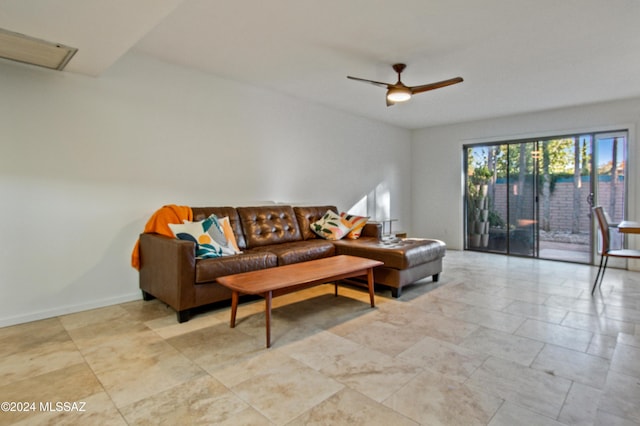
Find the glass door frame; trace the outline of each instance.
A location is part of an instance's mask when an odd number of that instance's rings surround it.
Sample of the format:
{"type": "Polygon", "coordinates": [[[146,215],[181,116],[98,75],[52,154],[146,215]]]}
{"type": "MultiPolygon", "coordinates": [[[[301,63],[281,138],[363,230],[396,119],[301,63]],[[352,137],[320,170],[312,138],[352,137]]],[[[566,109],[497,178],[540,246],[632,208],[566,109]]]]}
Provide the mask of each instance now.
{"type": "MultiPolygon", "coordinates": [[[[506,228],[504,232],[507,237],[502,247],[498,250],[491,246],[484,248],[470,244],[472,222],[470,218],[473,214],[471,210],[469,195],[470,181],[472,177],[469,162],[472,148],[483,149],[488,153],[492,152],[492,147],[501,146],[507,146],[507,162],[510,157],[508,151],[522,144],[533,143],[531,152],[539,154],[537,158],[532,158],[531,175],[534,200],[532,213],[534,242],[531,255],[525,257],[540,258],[540,224],[539,220],[542,206],[538,191],[539,179],[542,175],[540,162],[543,142],[571,138],[577,141],[588,137],[589,149],[585,153],[578,143],[573,149],[581,149],[580,156],[574,150],[574,158],[584,164],[585,159],[580,157],[588,156],[589,180],[588,192],[592,194],[594,203],[598,204],[598,162],[596,156],[596,142],[604,137],[617,135],[625,139],[625,151],[623,157],[625,162],[622,195],[624,199],[623,217],[626,217],[626,211],[628,207],[628,171],[629,129],[623,129],[613,130],[574,132],[563,135],[540,136],[517,140],[483,142],[463,145],[464,189],[464,249],[516,256],[523,256],[523,254],[513,253],[513,247],[509,237],[512,219],[509,214],[512,207],[510,197],[506,195],[506,228]]],[[[586,213],[590,218],[591,226],[588,227],[588,260],[577,262],[592,264],[600,257],[597,255],[599,234],[589,205],[586,213]]],[[[510,185],[512,178],[509,165],[506,169],[506,182],[510,185]]],[[[496,163],[494,158],[493,184],[495,185],[497,176],[496,163]]],[[[573,262],[568,259],[557,259],[546,257],[544,259],[573,262]]],[[[507,192],[511,191],[507,185],[507,192]]],[[[580,176],[588,176],[581,173],[580,176]]]]}
{"type": "MultiPolygon", "coordinates": [[[[463,203],[464,209],[464,249],[495,253],[516,256],[523,256],[512,251],[512,244],[519,239],[526,239],[528,235],[520,235],[517,239],[511,238],[523,230],[517,230],[515,224],[511,223],[511,212],[513,200],[509,193],[513,190],[516,196],[523,193],[524,188],[520,188],[518,193],[518,184],[512,185],[511,178],[510,155],[515,146],[532,143],[534,148],[527,151],[528,155],[536,149],[538,139],[467,144],[463,146],[463,165],[465,173],[465,199],[463,203]],[[498,183],[498,179],[503,180],[504,192],[502,211],[497,211],[496,205],[490,206],[490,197],[495,197],[495,187],[498,183]],[[500,223],[497,228],[493,228],[494,232],[500,232],[500,244],[488,244],[483,240],[473,241],[473,237],[489,237],[489,224],[494,224],[497,219],[500,223]],[[474,156],[475,161],[473,176],[469,175],[470,168],[469,157],[474,149],[482,150],[483,161],[479,162],[474,156]],[[503,161],[503,176],[498,178],[498,160],[503,161]],[[495,147],[504,147],[501,151],[505,158],[496,156],[495,147]],[[479,196],[481,186],[491,186],[491,189],[484,189],[484,196],[479,196]],[[481,218],[477,217],[483,209],[485,217],[481,218]],[[484,224],[479,227],[485,230],[481,231],[477,227],[479,221],[484,224]],[[487,215],[487,209],[492,211],[487,215]],[[490,216],[488,222],[486,215],[490,216]]],[[[533,245],[531,254],[524,257],[537,257],[538,230],[536,218],[538,214],[536,172],[537,161],[532,164],[526,163],[525,167],[531,166],[533,172],[530,179],[534,185],[530,188],[532,199],[531,223],[526,227],[533,230],[533,245]]],[[[524,181],[528,180],[525,175],[524,181]]]]}
{"type": "Polygon", "coordinates": [[[511,150],[516,148],[520,151],[518,157],[518,175],[511,176],[512,165],[507,166],[507,222],[510,228],[506,254],[513,256],[539,258],[539,232],[538,159],[539,143],[538,139],[511,142],[507,144],[507,156],[511,158],[511,150]],[[525,203],[531,203],[531,208],[522,210],[520,205],[525,203]],[[531,192],[530,196],[525,198],[527,190],[531,192]],[[523,174],[520,170],[522,166],[526,167],[523,174]],[[530,255],[520,250],[530,250],[530,255]],[[522,216],[525,211],[530,215],[522,216]],[[531,176],[527,175],[530,168],[531,176]],[[517,204],[512,207],[512,203],[517,204]],[[515,209],[514,215],[511,213],[515,209]],[[529,240],[528,245],[525,240],[529,240]]]}
{"type": "MultiPolygon", "coordinates": [[[[623,204],[621,212],[613,214],[612,220],[614,224],[627,217],[628,205],[628,194],[629,188],[627,177],[629,174],[628,170],[629,146],[629,129],[619,129],[617,130],[590,132],[592,147],[592,160],[591,183],[592,206],[602,205],[607,213],[611,214],[609,206],[604,206],[599,196],[600,191],[599,178],[601,175],[598,170],[600,163],[601,151],[598,145],[599,140],[621,137],[625,139],[623,156],[624,164],[624,177],[622,190],[623,204]]],[[[592,245],[591,250],[592,264],[596,263],[600,257],[599,253],[600,237],[597,220],[592,213],[592,245]]],[[[611,232],[611,242],[614,248],[627,248],[627,240],[623,234],[611,232]]],[[[626,268],[626,260],[612,258],[609,263],[612,267],[626,268]]]]}
{"type": "MultiPolygon", "coordinates": [[[[524,178],[522,182],[512,183],[510,160],[514,148],[529,144],[533,144],[530,149],[525,149],[523,153],[529,156],[537,150],[539,137],[532,139],[469,144],[463,146],[463,164],[465,176],[464,226],[464,249],[514,256],[538,258],[539,242],[539,230],[537,218],[539,213],[537,190],[537,159],[531,158],[532,163],[526,158],[524,178]],[[498,158],[490,158],[496,154],[493,147],[504,147],[503,154],[507,157],[501,159],[506,162],[503,173],[504,197],[504,204],[501,212],[497,212],[496,205],[489,206],[489,199],[482,201],[483,205],[477,205],[478,199],[473,186],[479,187],[475,170],[493,164],[492,176],[489,180],[489,185],[497,185],[497,168],[498,158]],[[477,220],[472,219],[474,215],[478,215],[479,210],[488,209],[493,211],[488,216],[498,215],[503,222],[501,230],[494,228],[494,232],[501,231],[500,243],[497,248],[494,244],[479,243],[470,241],[477,228],[477,220]],[[529,202],[532,208],[526,224],[520,224],[512,223],[511,213],[514,201],[512,195],[519,196],[525,195],[525,189],[519,184],[530,184],[527,190],[531,195],[529,202]],[[484,163],[481,164],[476,160],[473,176],[469,176],[469,150],[477,149],[483,149],[484,163]],[[515,253],[517,242],[528,240],[531,244],[531,254],[515,253]],[[527,172],[531,168],[531,176],[527,177],[527,172]]],[[[480,177],[487,175],[480,173],[480,177]]]]}

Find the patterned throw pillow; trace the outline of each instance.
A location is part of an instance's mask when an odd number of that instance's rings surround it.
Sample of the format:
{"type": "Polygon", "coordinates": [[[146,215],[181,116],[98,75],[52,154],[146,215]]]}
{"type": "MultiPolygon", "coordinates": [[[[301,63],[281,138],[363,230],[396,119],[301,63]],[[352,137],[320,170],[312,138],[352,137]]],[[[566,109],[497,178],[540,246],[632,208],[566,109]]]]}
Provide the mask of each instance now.
{"type": "Polygon", "coordinates": [[[361,235],[362,230],[366,224],[369,218],[355,215],[351,215],[344,212],[340,212],[340,217],[347,221],[351,226],[351,231],[347,234],[346,238],[351,239],[358,239],[361,235]]]}
{"type": "Polygon", "coordinates": [[[214,225],[214,219],[211,217],[199,222],[190,222],[185,220],[183,224],[167,224],[171,230],[178,239],[195,242],[196,246],[196,258],[201,259],[221,257],[223,253],[222,247],[215,241],[207,231],[214,225]]]}
{"type": "Polygon", "coordinates": [[[351,229],[351,225],[337,214],[331,210],[328,210],[322,218],[315,222],[310,224],[310,229],[319,236],[328,240],[339,240],[346,236],[351,229]]]}
{"type": "Polygon", "coordinates": [[[210,226],[207,232],[212,238],[217,243],[222,246],[226,246],[228,243],[217,217],[213,214],[206,219],[211,219],[213,222],[212,226],[210,226]]]}
{"type": "Polygon", "coordinates": [[[223,217],[218,219],[218,221],[222,228],[223,233],[228,243],[229,247],[233,248],[236,254],[242,253],[239,248],[228,217],[223,217]]]}
{"type": "Polygon", "coordinates": [[[207,232],[212,238],[215,243],[220,247],[222,251],[222,255],[232,255],[236,254],[236,250],[230,244],[223,229],[222,225],[219,218],[214,214],[213,214],[207,219],[211,219],[213,222],[212,226],[210,226],[207,232]]]}

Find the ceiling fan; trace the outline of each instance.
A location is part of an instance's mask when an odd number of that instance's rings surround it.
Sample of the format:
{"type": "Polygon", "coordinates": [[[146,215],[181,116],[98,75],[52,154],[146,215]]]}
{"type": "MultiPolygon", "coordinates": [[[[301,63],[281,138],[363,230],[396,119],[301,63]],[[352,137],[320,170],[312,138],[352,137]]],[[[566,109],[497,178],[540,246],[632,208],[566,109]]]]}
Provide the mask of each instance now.
{"type": "Polygon", "coordinates": [[[405,64],[399,63],[392,66],[398,75],[398,81],[394,84],[379,82],[376,81],[349,76],[347,78],[372,84],[378,86],[387,88],[386,102],[387,106],[391,106],[399,102],[403,102],[409,100],[412,95],[459,83],[463,81],[462,77],[457,77],[450,79],[428,84],[416,86],[407,86],[402,83],[400,77],[402,71],[406,68],[405,64]]]}

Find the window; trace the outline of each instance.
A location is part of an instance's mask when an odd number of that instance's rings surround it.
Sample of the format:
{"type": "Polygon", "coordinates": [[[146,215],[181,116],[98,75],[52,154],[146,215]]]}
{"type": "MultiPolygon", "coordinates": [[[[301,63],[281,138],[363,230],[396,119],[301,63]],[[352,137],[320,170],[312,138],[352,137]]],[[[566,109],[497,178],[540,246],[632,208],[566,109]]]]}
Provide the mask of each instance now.
{"type": "Polygon", "coordinates": [[[588,263],[592,262],[593,243],[591,206],[603,205],[614,221],[620,221],[624,215],[626,186],[624,177],[626,172],[627,131],[579,134],[529,140],[464,146],[464,155],[466,174],[465,221],[466,249],[533,257],[588,263]]]}

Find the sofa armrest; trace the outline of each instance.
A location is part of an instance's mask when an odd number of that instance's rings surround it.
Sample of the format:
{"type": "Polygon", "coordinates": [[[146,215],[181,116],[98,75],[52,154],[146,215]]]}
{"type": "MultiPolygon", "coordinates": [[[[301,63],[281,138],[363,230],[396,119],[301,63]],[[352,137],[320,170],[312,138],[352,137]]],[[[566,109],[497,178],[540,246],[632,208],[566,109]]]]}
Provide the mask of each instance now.
{"type": "Polygon", "coordinates": [[[372,237],[376,238],[380,240],[382,236],[382,224],[378,222],[367,222],[362,230],[361,235],[363,237],[372,237]]]}
{"type": "Polygon", "coordinates": [[[194,287],[195,277],[195,243],[167,237],[158,234],[146,233],[140,235],[140,265],[139,284],[142,291],[155,297],[167,304],[179,312],[195,306],[195,291],[194,287]]]}

